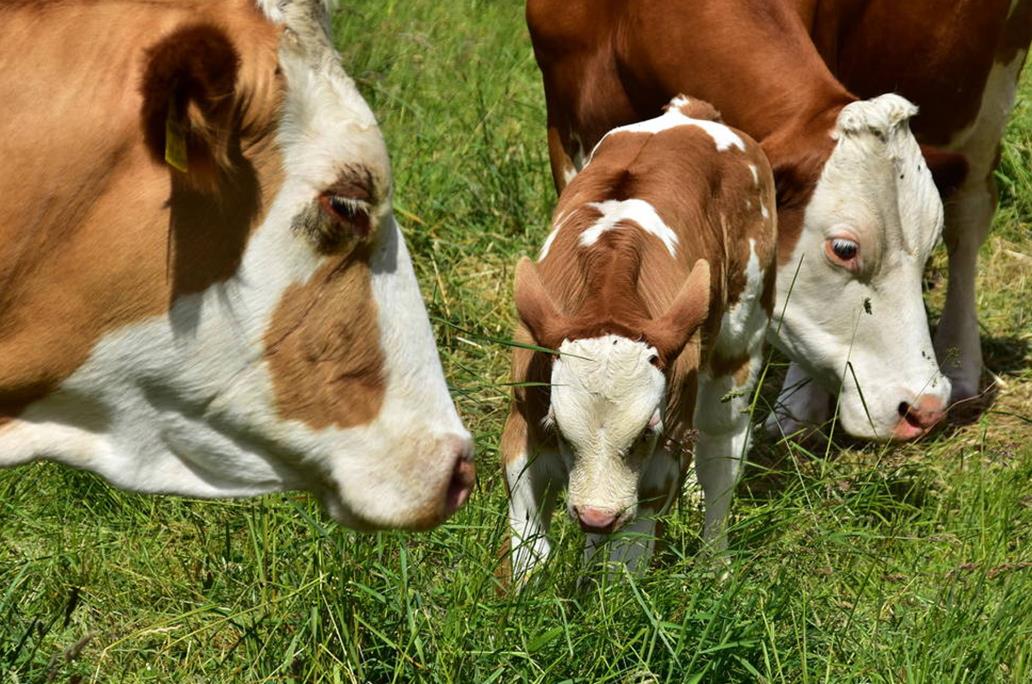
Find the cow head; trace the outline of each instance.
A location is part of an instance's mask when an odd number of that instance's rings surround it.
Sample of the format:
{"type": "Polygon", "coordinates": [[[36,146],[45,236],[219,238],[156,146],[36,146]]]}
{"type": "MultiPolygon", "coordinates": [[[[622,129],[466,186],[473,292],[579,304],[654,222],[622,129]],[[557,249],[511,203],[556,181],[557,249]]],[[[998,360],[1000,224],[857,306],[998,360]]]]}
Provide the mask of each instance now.
{"type": "MultiPolygon", "coordinates": [[[[939,371],[928,330],[921,288],[923,268],[943,228],[943,206],[932,175],[908,124],[917,108],[900,96],[886,95],[872,100],[855,102],[842,109],[832,135],[835,143],[803,215],[801,234],[790,255],[783,254],[778,276],[776,319],[771,327],[776,343],[828,390],[839,390],[839,418],[844,429],[854,436],[877,439],[908,439],[921,434],[944,414],[951,384],[939,371]]],[[[939,161],[954,163],[948,156],[939,161]]]]}
{"type": "Polygon", "coordinates": [[[33,396],[2,433],[6,464],[44,456],[101,473],[115,484],[132,490],[202,496],[241,496],[296,488],[314,492],[337,521],[358,528],[427,528],[438,523],[464,503],[473,482],[472,445],[450,398],[408,251],[391,209],[392,184],[387,149],[373,114],[341,66],[329,38],[327,12],[317,0],[290,0],[253,6],[206,6],[142,49],[142,82],[124,86],[142,99],[142,124],[118,143],[145,147],[150,158],[123,153],[119,173],[133,181],[109,203],[119,208],[91,227],[94,262],[82,261],[83,283],[94,286],[67,312],[104,328],[77,331],[86,349],[81,362],[42,396],[33,396]]]}
{"type": "Polygon", "coordinates": [[[538,344],[558,351],[551,368],[550,403],[544,428],[554,431],[569,477],[568,510],[587,532],[610,532],[635,517],[640,502],[660,506],[658,501],[643,502],[639,485],[651,464],[652,456],[663,433],[669,369],[709,314],[710,278],[708,263],[700,259],[665,314],[657,318],[606,325],[585,317],[567,317],[558,312],[541,283],[533,263],[524,258],[517,269],[515,298],[520,318],[538,344]],[[606,328],[622,331],[618,334],[598,332],[606,328]]]}

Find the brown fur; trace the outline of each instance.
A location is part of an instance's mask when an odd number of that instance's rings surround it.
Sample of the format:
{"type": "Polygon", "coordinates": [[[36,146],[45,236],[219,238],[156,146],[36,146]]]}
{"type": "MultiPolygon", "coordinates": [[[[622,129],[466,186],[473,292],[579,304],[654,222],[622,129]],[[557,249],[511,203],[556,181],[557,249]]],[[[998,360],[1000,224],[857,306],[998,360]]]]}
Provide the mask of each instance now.
{"type": "Polygon", "coordinates": [[[919,141],[931,145],[943,145],[976,119],[984,90],[993,62],[1010,62],[1019,50],[1027,48],[1032,37],[1032,1],[1022,0],[1009,22],[1010,0],[906,0],[791,0],[811,33],[816,47],[835,75],[859,97],[870,97],[886,92],[897,92],[917,104],[922,111],[912,124],[919,141]]]}
{"type": "Polygon", "coordinates": [[[293,285],[282,297],[266,333],[266,354],[279,414],[284,418],[298,420],[316,430],[331,426],[345,428],[368,423],[379,413],[385,393],[384,359],[381,347],[368,341],[379,339],[377,307],[372,296],[367,247],[343,258],[330,258],[306,285],[293,285]],[[345,300],[353,303],[348,306],[340,305],[345,300]]]}
{"type": "Polygon", "coordinates": [[[276,71],[279,30],[265,20],[252,3],[53,3],[6,6],[0,23],[0,100],[6,109],[0,125],[4,164],[0,171],[0,337],[0,416],[11,416],[54,389],[86,360],[98,340],[113,330],[166,313],[177,297],[204,289],[234,273],[251,231],[261,221],[267,200],[279,189],[281,159],[271,136],[278,112],[282,85],[276,71]],[[168,97],[141,89],[155,69],[151,59],[158,54],[171,58],[176,46],[162,41],[183,25],[222,27],[206,31],[213,42],[233,37],[232,51],[239,56],[232,97],[221,98],[214,126],[230,125],[219,133],[228,165],[207,189],[201,189],[155,157],[154,142],[140,126],[168,97]]]}

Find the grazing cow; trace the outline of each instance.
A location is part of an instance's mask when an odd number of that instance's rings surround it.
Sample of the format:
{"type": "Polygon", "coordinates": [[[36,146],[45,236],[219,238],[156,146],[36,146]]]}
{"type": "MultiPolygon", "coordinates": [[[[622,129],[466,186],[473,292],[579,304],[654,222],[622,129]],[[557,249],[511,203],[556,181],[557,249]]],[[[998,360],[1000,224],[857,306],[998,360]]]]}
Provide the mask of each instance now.
{"type": "Polygon", "coordinates": [[[429,528],[461,506],[472,485],[471,441],[449,396],[413,268],[391,208],[391,173],[385,144],[371,111],[341,67],[329,38],[327,9],[318,1],[39,1],[0,7],[0,291],[0,466],[46,458],[99,473],[116,486],[137,491],[213,497],[302,489],[314,492],[337,521],[359,528],[429,528]]]}
{"type": "Polygon", "coordinates": [[[975,293],[977,253],[988,232],[996,204],[995,170],[999,163],[1001,138],[1016,97],[1017,84],[1032,37],[1032,0],[958,0],[946,3],[936,0],[841,0],[832,3],[813,0],[793,0],[821,55],[837,77],[857,95],[864,97],[890,90],[900,93],[922,108],[912,127],[919,141],[963,153],[970,167],[966,179],[946,203],[944,238],[949,255],[949,278],[946,304],[935,338],[935,347],[946,374],[951,378],[954,400],[964,400],[978,394],[982,363],[975,293]]]}
{"type": "Polygon", "coordinates": [[[564,190],[555,212],[554,225],[536,264],[524,258],[516,270],[515,299],[521,322],[516,339],[557,351],[558,356],[517,348],[513,355],[514,402],[501,439],[504,467],[510,498],[512,570],[518,580],[549,553],[547,534],[557,492],[568,484],[567,510],[589,534],[589,555],[601,536],[625,526],[645,536],[613,540],[610,558],[640,570],[651,553],[656,515],[666,511],[679,493],[690,455],[685,445],[696,428],[695,462],[706,505],[704,535],[718,551],[726,545],[725,522],[748,443],[752,390],[762,363],[762,344],[773,306],[776,244],[773,174],[760,147],[745,135],[719,123],[711,105],[677,97],[660,117],[613,130],[598,144],[583,171],[564,190]]]}
{"type": "Polygon", "coordinates": [[[610,128],[650,117],[674,94],[682,91],[715,104],[727,122],[758,140],[773,166],[778,191],[779,243],[777,302],[770,338],[796,362],[779,400],[781,425],[788,432],[798,427],[793,417],[815,418],[814,393],[799,388],[814,379],[827,391],[839,391],[839,419],[845,431],[864,438],[907,439],[921,435],[941,418],[950,395],[950,382],[939,373],[928,329],[921,291],[923,267],[942,231],[943,209],[932,174],[944,184],[956,183],[965,170],[961,156],[929,149],[924,157],[908,125],[917,108],[894,94],[858,101],[830,74],[796,14],[781,0],[671,2],[600,0],[528,0],[527,17],[545,89],[552,170],[560,190],[582,166],[585,152],[610,128]]]}

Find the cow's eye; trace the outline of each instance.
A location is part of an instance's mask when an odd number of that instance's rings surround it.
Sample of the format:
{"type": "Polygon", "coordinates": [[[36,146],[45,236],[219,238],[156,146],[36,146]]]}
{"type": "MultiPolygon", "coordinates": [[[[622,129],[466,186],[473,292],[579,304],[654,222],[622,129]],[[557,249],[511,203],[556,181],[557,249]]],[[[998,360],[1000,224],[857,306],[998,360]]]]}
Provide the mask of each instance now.
{"type": "Polygon", "coordinates": [[[852,238],[836,236],[828,238],[825,243],[825,252],[828,259],[834,264],[845,268],[851,271],[858,271],[860,267],[860,246],[858,242],[852,238]]]}
{"type": "Polygon", "coordinates": [[[334,221],[348,230],[356,237],[361,239],[368,237],[371,225],[369,204],[363,200],[336,194],[324,194],[319,199],[320,205],[325,213],[334,221]]]}

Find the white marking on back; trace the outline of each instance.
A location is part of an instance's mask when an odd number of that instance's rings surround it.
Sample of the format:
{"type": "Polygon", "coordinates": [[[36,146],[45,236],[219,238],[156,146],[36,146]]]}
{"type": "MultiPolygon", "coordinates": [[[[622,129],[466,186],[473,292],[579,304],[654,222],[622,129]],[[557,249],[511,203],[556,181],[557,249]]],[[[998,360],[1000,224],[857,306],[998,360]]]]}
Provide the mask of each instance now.
{"type": "Polygon", "coordinates": [[[671,256],[675,256],[678,239],[673,230],[667,226],[651,204],[641,199],[630,199],[626,200],[607,200],[602,202],[592,203],[585,206],[597,209],[602,215],[595,224],[583,232],[580,237],[580,244],[586,248],[595,244],[602,234],[617,227],[619,223],[630,220],[635,222],[646,232],[660,239],[668,250],[671,256]]]}
{"type": "Polygon", "coordinates": [[[569,215],[568,212],[564,212],[555,219],[553,230],[549,234],[546,239],[539,254],[538,261],[543,261],[547,256],[554,241],[569,215]]]}
{"type": "Polygon", "coordinates": [[[714,121],[691,118],[685,115],[678,109],[672,107],[661,116],[612,129],[599,142],[592,151],[591,157],[593,157],[598,148],[609,136],[620,133],[637,133],[654,134],[682,126],[694,126],[700,128],[712,138],[719,153],[734,147],[743,152],[745,151],[745,143],[739,135],[726,125],[714,121]]]}
{"type": "Polygon", "coordinates": [[[759,185],[759,178],[757,166],[749,162],[748,167],[753,177],[754,185],[759,185]]]}
{"type": "Polygon", "coordinates": [[[770,217],[769,211],[763,202],[761,200],[760,204],[761,212],[762,217],[766,220],[770,217]]]}

